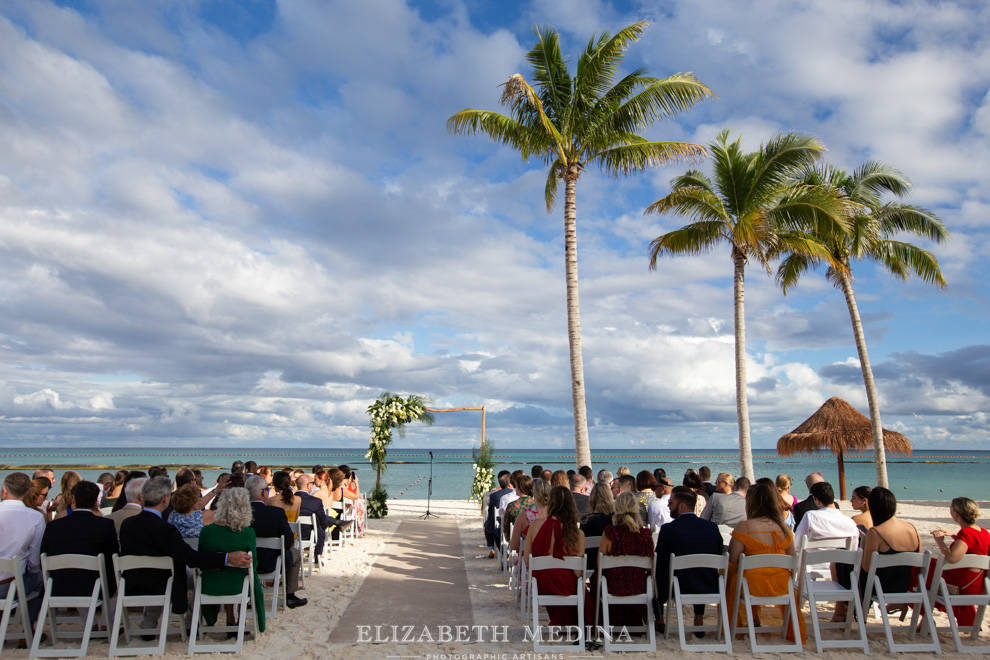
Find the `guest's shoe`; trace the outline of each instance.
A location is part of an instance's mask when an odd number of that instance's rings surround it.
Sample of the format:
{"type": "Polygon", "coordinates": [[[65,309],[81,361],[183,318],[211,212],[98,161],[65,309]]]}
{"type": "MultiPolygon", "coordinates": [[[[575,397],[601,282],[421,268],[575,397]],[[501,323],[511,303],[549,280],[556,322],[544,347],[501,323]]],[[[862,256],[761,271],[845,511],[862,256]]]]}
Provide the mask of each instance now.
{"type": "Polygon", "coordinates": [[[298,597],[294,595],[288,595],[286,599],[286,604],[288,608],[293,609],[299,607],[304,606],[308,603],[308,599],[298,597]]]}
{"type": "Polygon", "coordinates": [[[332,521],[330,526],[335,528],[338,530],[344,530],[348,528],[353,522],[352,520],[341,521],[335,520],[332,521]]]}
{"type": "Polygon", "coordinates": [[[654,624],[655,632],[658,634],[665,634],[665,622],[657,620],[654,624]]]}
{"type": "Polygon", "coordinates": [[[491,550],[488,556],[488,559],[492,559],[495,558],[495,551],[493,550],[491,550]]]}

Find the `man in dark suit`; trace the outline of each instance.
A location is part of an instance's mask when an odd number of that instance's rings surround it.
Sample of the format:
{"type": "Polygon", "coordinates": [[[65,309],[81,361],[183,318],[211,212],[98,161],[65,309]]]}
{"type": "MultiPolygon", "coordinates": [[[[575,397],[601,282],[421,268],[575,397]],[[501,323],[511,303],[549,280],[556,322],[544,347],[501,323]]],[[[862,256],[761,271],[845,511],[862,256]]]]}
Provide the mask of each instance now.
{"type": "MultiPolygon", "coordinates": [[[[112,557],[118,550],[116,529],[113,521],[96,515],[93,511],[100,495],[101,487],[89,481],[81,481],[74,487],[70,514],[48,524],[41,541],[41,552],[51,556],[66,554],[97,556],[102,553],[104,557],[104,566],[109,592],[106,596],[111,598],[116,590],[112,557]]],[[[52,596],[89,596],[98,577],[98,573],[77,569],[64,569],[50,573],[53,579],[52,596]]]]}
{"type": "Polygon", "coordinates": [[[707,494],[708,499],[710,500],[712,495],[718,490],[716,486],[711,483],[711,469],[707,466],[701,466],[698,473],[701,478],[702,482],[707,494]]]}
{"type": "MultiPolygon", "coordinates": [[[[812,511],[817,510],[818,506],[813,497],[809,494],[808,498],[798,503],[794,506],[793,513],[795,524],[795,529],[799,525],[805,513],[812,511]]],[[[810,492],[811,488],[814,484],[824,482],[824,476],[820,473],[812,473],[806,477],[805,482],[810,492]]]]}
{"type": "MultiPolygon", "coordinates": [[[[120,548],[122,555],[168,556],[172,558],[174,577],[171,596],[173,612],[183,615],[188,609],[188,587],[186,566],[207,569],[231,566],[246,568],[253,563],[250,553],[238,551],[228,553],[216,552],[202,552],[192,549],[183,539],[177,528],[162,520],[161,515],[170,502],[171,485],[167,476],[147,479],[141,490],[144,507],[142,512],[123,521],[121,525],[120,548]]],[[[127,589],[130,594],[163,594],[168,578],[167,572],[154,569],[135,569],[126,573],[127,589]]],[[[149,613],[155,608],[147,608],[141,627],[154,627],[159,614],[149,613]]]]}
{"type": "Polygon", "coordinates": [[[502,470],[497,474],[499,489],[489,494],[487,513],[484,524],[484,530],[486,539],[486,543],[490,550],[489,558],[494,558],[495,554],[496,535],[495,522],[496,514],[502,497],[513,491],[509,483],[510,472],[506,470],[502,470]]]}
{"type": "MultiPolygon", "coordinates": [[[[322,556],[325,542],[327,529],[332,526],[342,529],[348,525],[351,521],[337,521],[326,514],[322,500],[310,494],[313,485],[314,479],[312,474],[302,474],[296,480],[297,491],[294,493],[302,499],[298,516],[300,518],[311,515],[316,515],[317,533],[314,555],[318,557],[322,556]]],[[[308,525],[302,525],[299,532],[309,537],[312,528],[308,525]]]]}
{"type": "MultiPolygon", "coordinates": [[[[251,499],[252,515],[252,525],[257,537],[282,537],[284,546],[286,585],[286,605],[291,608],[307,605],[308,599],[297,597],[301,565],[301,558],[299,552],[294,546],[293,534],[284,510],[279,507],[266,505],[265,498],[267,483],[264,477],[255,475],[248,479],[245,486],[251,499]]],[[[274,570],[278,552],[272,549],[258,548],[258,573],[269,573],[274,570]]]]}
{"type": "MultiPolygon", "coordinates": [[[[717,525],[693,514],[698,495],[688,488],[679,486],[674,488],[670,496],[669,507],[673,520],[660,528],[656,546],[656,569],[655,573],[659,606],[657,620],[661,621],[662,606],[666,603],[669,586],[670,555],[714,554],[720,556],[723,552],[723,541],[717,525]]],[[[718,589],[718,571],[714,569],[699,569],[678,570],[677,576],[682,593],[716,593],[718,589]]],[[[705,605],[694,605],[694,625],[702,625],[705,605]]]]}

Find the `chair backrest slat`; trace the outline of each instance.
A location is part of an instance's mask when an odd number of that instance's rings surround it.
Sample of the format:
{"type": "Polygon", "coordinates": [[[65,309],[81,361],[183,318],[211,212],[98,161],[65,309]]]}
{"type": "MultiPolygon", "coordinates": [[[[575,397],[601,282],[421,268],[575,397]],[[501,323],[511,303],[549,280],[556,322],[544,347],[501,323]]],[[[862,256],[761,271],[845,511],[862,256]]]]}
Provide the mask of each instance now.
{"type": "Polygon", "coordinates": [[[654,562],[653,557],[647,557],[635,555],[603,555],[599,554],[598,565],[600,569],[608,569],[620,567],[626,567],[639,568],[652,571],[654,566],[654,562]]]}
{"type": "Polygon", "coordinates": [[[555,569],[562,569],[578,571],[583,571],[585,567],[584,563],[585,557],[566,557],[562,559],[557,559],[551,556],[541,556],[539,557],[530,557],[530,570],[533,571],[555,569]]]}

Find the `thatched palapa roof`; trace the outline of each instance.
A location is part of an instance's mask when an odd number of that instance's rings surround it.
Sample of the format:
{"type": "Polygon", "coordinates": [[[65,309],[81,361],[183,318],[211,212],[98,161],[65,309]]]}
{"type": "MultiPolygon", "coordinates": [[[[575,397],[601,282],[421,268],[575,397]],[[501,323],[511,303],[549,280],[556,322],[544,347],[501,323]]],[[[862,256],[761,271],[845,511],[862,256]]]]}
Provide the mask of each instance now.
{"type": "MultiPolygon", "coordinates": [[[[777,445],[778,456],[824,452],[839,454],[850,451],[867,451],[873,448],[872,432],[870,419],[862,414],[841,398],[833,397],[824,403],[815,413],[799,426],[779,439],[777,445]]],[[[911,443],[903,434],[884,429],[883,434],[885,450],[889,452],[910,455],[912,451],[911,443]]]]}

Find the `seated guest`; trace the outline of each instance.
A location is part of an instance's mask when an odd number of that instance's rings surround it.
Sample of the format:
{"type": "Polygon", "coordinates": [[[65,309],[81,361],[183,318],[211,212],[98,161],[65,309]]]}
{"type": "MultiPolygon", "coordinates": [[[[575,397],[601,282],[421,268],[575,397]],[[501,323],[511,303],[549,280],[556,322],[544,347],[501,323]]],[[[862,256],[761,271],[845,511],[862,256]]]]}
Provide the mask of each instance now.
{"type": "Polygon", "coordinates": [[[569,488],[569,478],[567,474],[564,470],[556,470],[551,474],[550,482],[552,487],[560,487],[569,488]]]}
{"type": "Polygon", "coordinates": [[[579,468],[578,472],[585,480],[585,485],[583,493],[584,495],[589,496],[595,482],[592,470],[590,466],[585,465],[579,468]]]}
{"type": "MultiPolygon", "coordinates": [[[[740,557],[743,553],[747,556],[767,554],[795,555],[794,536],[783,520],[781,499],[774,483],[760,480],[749,489],[746,499],[746,519],[735,526],[729,546],[729,568],[726,583],[727,587],[729,618],[736,616],[738,621],[743,621],[743,612],[739,606],[742,601],[734,602],[740,557]]],[[[752,570],[745,575],[752,596],[778,596],[786,594],[788,590],[793,588],[790,571],[780,568],[752,570]]],[[[786,636],[791,642],[796,639],[793,623],[789,616],[786,636]]],[[[803,645],[806,636],[803,616],[799,611],[800,638],[803,645]]],[[[759,607],[754,605],[752,614],[754,625],[759,625],[759,607]]]]}
{"type": "MultiPolygon", "coordinates": [[[[253,557],[254,580],[252,610],[260,633],[265,630],[265,613],[264,595],[258,574],[258,559],[255,530],[251,527],[252,511],[247,490],[240,487],[226,488],[219,498],[214,523],[204,527],[199,536],[199,548],[201,552],[221,552],[242,551],[253,557]]],[[[205,595],[232,595],[242,592],[244,578],[249,573],[247,568],[229,567],[216,570],[206,570],[202,572],[202,590],[205,595]]],[[[202,609],[207,625],[214,625],[220,607],[206,604],[202,609]]],[[[235,625],[233,605],[227,605],[227,625],[235,625]]]]}
{"type": "Polygon", "coordinates": [[[145,477],[136,477],[127,481],[120,499],[126,502],[121,509],[114,511],[106,517],[115,523],[115,530],[119,539],[121,526],[124,520],[140,513],[143,509],[143,501],[141,493],[144,484],[148,479],[145,477]]]}
{"type": "MultiPolygon", "coordinates": [[[[982,595],[985,571],[974,569],[951,569],[947,566],[958,563],[965,555],[974,555],[985,556],[990,554],[990,532],[976,524],[980,514],[980,508],[972,499],[962,497],[952,499],[949,511],[952,519],[959,526],[959,530],[954,534],[950,531],[942,529],[933,530],[932,534],[941,553],[945,558],[945,568],[942,575],[948,587],[954,587],[959,595],[982,595]],[[946,538],[954,539],[951,545],[946,545],[946,538]]],[[[956,606],[952,609],[958,625],[964,627],[973,626],[976,618],[976,609],[974,605],[956,606]]],[[[938,605],[938,609],[945,611],[943,607],[938,605]]]]}
{"type": "Polygon", "coordinates": [[[640,515],[642,523],[645,524],[648,518],[648,505],[657,499],[654,492],[654,488],[656,481],[651,472],[643,470],[636,475],[636,497],[640,504],[640,515]]]}
{"type": "MultiPolygon", "coordinates": [[[[796,547],[800,548],[803,540],[806,536],[809,540],[838,539],[834,547],[845,547],[845,542],[839,539],[852,539],[850,549],[858,549],[859,532],[854,521],[841,512],[835,504],[833,490],[829,482],[818,482],[811,486],[810,493],[818,508],[803,515],[801,523],[797,527],[794,535],[796,547]]],[[[831,577],[846,588],[850,588],[851,567],[833,564],[830,568],[831,577]]],[[[836,604],[833,622],[843,621],[846,613],[847,603],[839,600],[836,604]]],[[[813,551],[808,557],[814,557],[813,551]]]]}
{"type": "Polygon", "coordinates": [[[781,474],[776,477],[775,484],[780,492],[782,498],[788,506],[789,510],[793,511],[794,507],[798,502],[796,497],[789,492],[792,485],[792,481],[789,475],[781,474]]]}
{"type": "MultiPolygon", "coordinates": [[[[252,523],[257,538],[270,537],[279,537],[283,539],[284,548],[287,598],[286,603],[289,608],[295,608],[307,604],[307,599],[296,596],[298,588],[302,564],[299,550],[294,547],[294,538],[283,508],[265,505],[265,493],[267,486],[264,476],[256,475],[247,480],[247,491],[251,499],[252,523]]],[[[262,548],[258,550],[258,572],[269,573],[274,570],[278,552],[272,549],[262,548]]]]}
{"type": "Polygon", "coordinates": [[[183,538],[197,538],[204,526],[214,523],[215,513],[210,510],[197,509],[196,506],[200,499],[200,489],[192,481],[184,485],[173,494],[171,503],[173,508],[167,519],[169,523],[178,529],[183,538]]]}
{"type": "Polygon", "coordinates": [[[581,520],[590,513],[588,500],[589,496],[584,493],[586,484],[587,483],[585,477],[578,473],[569,478],[569,485],[578,512],[579,520],[581,520]]]}
{"type": "MultiPolygon", "coordinates": [[[[126,489],[127,484],[131,481],[138,478],[147,479],[148,475],[142,471],[135,470],[133,471],[128,471],[124,478],[124,489],[126,489]]],[[[112,508],[112,513],[115,513],[122,509],[127,503],[126,497],[122,494],[112,508]]],[[[119,527],[118,529],[118,539],[119,537],[119,527]]]]}
{"type": "MultiPolygon", "coordinates": [[[[120,550],[122,555],[168,556],[172,558],[174,579],[171,596],[173,613],[184,614],[188,609],[188,589],[186,577],[186,566],[206,569],[219,569],[229,565],[245,569],[252,564],[251,554],[240,550],[229,552],[205,552],[192,549],[182,538],[178,530],[160,517],[170,502],[171,484],[166,476],[146,480],[140,493],[144,504],[142,512],[123,521],[120,536],[120,550]]],[[[154,569],[135,569],[126,574],[128,593],[138,595],[164,594],[169,573],[154,569]]],[[[161,613],[159,608],[146,608],[141,628],[154,628],[161,613]]]]}
{"type": "Polygon", "coordinates": [[[804,514],[810,511],[818,509],[813,498],[810,494],[810,489],[813,484],[826,481],[821,473],[812,473],[807,476],[805,480],[806,485],[809,490],[809,494],[808,498],[794,505],[792,511],[794,519],[794,523],[795,527],[799,525],[804,514]]]}
{"type": "MultiPolygon", "coordinates": [[[[114,578],[113,555],[119,551],[114,522],[93,514],[102,487],[89,481],[79,481],[73,489],[72,513],[53,521],[46,527],[41,542],[40,551],[50,556],[69,554],[96,556],[103,553],[105,574],[109,591],[107,597],[112,597],[116,590],[116,582],[114,578]]],[[[53,581],[52,596],[89,596],[98,577],[93,571],[74,569],[65,569],[50,572],[53,581]]]]}
{"type": "Polygon", "coordinates": [[[60,491],[55,500],[55,518],[61,518],[71,513],[72,490],[77,483],[81,481],[81,477],[76,471],[68,470],[62,473],[60,480],[60,491]]]}
{"type": "Polygon", "coordinates": [[[611,472],[603,469],[598,472],[597,479],[596,483],[603,483],[609,487],[613,479],[613,476],[611,472]]]}
{"type": "MultiPolygon", "coordinates": [[[[883,554],[897,554],[907,552],[921,552],[920,536],[913,525],[896,517],[896,499],[893,493],[886,488],[876,487],[870,491],[869,505],[874,525],[866,534],[863,549],[862,569],[860,573],[860,591],[864,596],[873,551],[883,554]]],[[[894,566],[876,570],[876,577],[880,582],[885,593],[906,593],[917,585],[917,577],[910,567],[894,566]]]]}
{"type": "Polygon", "coordinates": [[[292,481],[290,475],[283,471],[279,471],[273,477],[272,485],[276,494],[267,501],[267,505],[281,507],[285,512],[289,522],[296,522],[302,502],[302,498],[295,493],[292,487],[292,481]]]}
{"type": "Polygon", "coordinates": [[[660,476],[657,481],[654,487],[654,492],[657,498],[655,501],[651,502],[647,510],[647,524],[651,529],[655,530],[672,521],[673,519],[670,512],[669,502],[673,487],[672,481],[667,476],[660,476]]]}
{"type": "Polygon", "coordinates": [[[546,518],[546,513],[549,502],[549,497],[551,490],[549,482],[545,482],[541,479],[533,484],[533,508],[524,508],[517,517],[512,529],[512,533],[509,543],[509,549],[520,552],[525,545],[525,541],[530,525],[534,520],[546,518]]]}
{"type": "Polygon", "coordinates": [[[532,510],[535,514],[536,506],[532,498],[533,492],[533,483],[531,478],[524,474],[518,477],[516,481],[516,490],[519,497],[507,506],[503,519],[503,534],[507,540],[511,540],[512,534],[512,528],[524,510],[532,510]]]}
{"type": "MultiPolygon", "coordinates": [[[[669,499],[669,509],[672,521],[660,528],[656,545],[656,564],[655,577],[657,585],[657,595],[661,608],[657,614],[657,621],[661,619],[662,608],[667,599],[669,588],[670,556],[702,554],[723,555],[723,540],[716,524],[699,518],[694,513],[698,496],[692,489],[681,486],[672,489],[669,499]]],[[[718,570],[697,568],[680,570],[676,573],[682,593],[690,594],[705,593],[718,593],[718,570]]],[[[694,625],[702,625],[705,605],[694,605],[694,625]]]]}
{"type": "MultiPolygon", "coordinates": [[[[586,538],[591,537],[602,537],[605,528],[611,526],[614,512],[614,500],[609,484],[600,482],[592,489],[592,493],[589,497],[589,514],[579,525],[586,538]]],[[[586,551],[587,567],[591,569],[597,569],[598,553],[598,548],[590,548],[586,551]]]]}
{"type": "Polygon", "coordinates": [[[496,516],[500,501],[505,496],[514,490],[509,485],[510,472],[502,469],[497,476],[499,488],[489,495],[487,512],[484,524],[484,529],[486,538],[486,542],[490,550],[489,559],[495,558],[495,547],[498,540],[495,535],[496,533],[496,516]]]}
{"type": "MultiPolygon", "coordinates": [[[[641,504],[632,493],[622,493],[616,502],[612,526],[604,528],[599,551],[602,556],[629,556],[654,557],[653,539],[649,528],[643,527],[639,512],[641,504]]],[[[630,567],[620,567],[605,570],[601,573],[607,581],[610,594],[616,596],[631,596],[645,593],[649,574],[645,569],[630,567]]],[[[614,627],[629,626],[642,626],[647,624],[647,605],[613,605],[610,609],[610,622],[614,627]]],[[[592,593],[597,594],[597,574],[592,582],[592,593]]]]}
{"type": "Polygon", "coordinates": [[[151,466],[148,470],[148,478],[154,479],[152,478],[163,477],[167,479],[169,478],[167,469],[161,466],[151,466]]]}
{"type": "Polygon", "coordinates": [[[870,486],[861,486],[854,489],[850,497],[850,503],[853,509],[859,512],[851,517],[857,527],[863,535],[874,525],[869,511],[868,500],[871,490],[870,486]]]}
{"type": "Polygon", "coordinates": [[[230,472],[232,476],[235,474],[243,474],[245,470],[245,463],[240,460],[235,460],[232,464],[230,472]]]}
{"type": "Polygon", "coordinates": [[[552,471],[545,469],[542,474],[541,479],[545,481],[550,482],[552,477],[552,471]]]}
{"type": "Polygon", "coordinates": [[[689,469],[685,474],[683,478],[682,485],[689,488],[695,492],[699,497],[696,503],[696,509],[695,514],[699,516],[707,504],[707,492],[703,484],[699,475],[693,469],[689,469]]]}
{"type": "MultiPolygon", "coordinates": [[[[244,471],[246,479],[250,477],[255,475],[257,468],[257,462],[248,460],[244,464],[244,471]]],[[[322,466],[316,466],[313,471],[313,475],[314,474],[323,469],[322,466]]]]}
{"type": "Polygon", "coordinates": [[[98,508],[107,507],[111,507],[116,501],[109,501],[109,493],[112,491],[114,483],[114,475],[108,472],[100,474],[96,482],[101,488],[100,496],[99,496],[97,504],[98,508]]]}
{"type": "MultiPolygon", "coordinates": [[[[23,499],[30,487],[31,481],[26,474],[19,472],[11,472],[4,477],[0,491],[0,556],[7,557],[18,556],[25,589],[28,594],[37,591],[43,586],[40,564],[40,546],[46,526],[44,516],[33,508],[25,505],[23,499]]],[[[5,597],[13,583],[14,575],[10,573],[0,572],[0,597],[5,597]]],[[[32,599],[29,606],[32,621],[36,618],[41,605],[40,599],[32,599]]]]}
{"type": "Polygon", "coordinates": [[[39,511],[45,518],[46,522],[50,522],[51,516],[46,510],[45,503],[52,484],[46,477],[36,478],[31,480],[31,484],[23,499],[24,505],[39,511]]]}
{"type": "Polygon", "coordinates": [[[524,475],[523,470],[515,470],[510,475],[509,479],[511,491],[500,499],[497,514],[498,518],[502,523],[503,536],[507,539],[510,538],[504,534],[505,530],[504,525],[505,513],[508,507],[511,503],[519,498],[519,495],[516,486],[518,478],[524,475]]]}
{"type": "Polygon", "coordinates": [[[699,477],[701,480],[705,489],[705,496],[710,499],[712,495],[716,492],[718,486],[711,484],[711,469],[707,466],[702,466],[698,472],[699,477]]]}
{"type": "MultiPolygon", "coordinates": [[[[558,559],[584,556],[584,536],[578,527],[577,512],[569,489],[562,486],[552,488],[547,510],[547,518],[534,521],[528,533],[522,560],[529,566],[531,557],[551,556],[558,559]]],[[[540,594],[571,596],[578,594],[578,587],[583,592],[585,612],[593,612],[593,603],[584,585],[584,570],[546,569],[532,572],[540,594]]],[[[550,626],[568,626],[577,624],[577,608],[573,606],[547,606],[550,626]]]]}
{"type": "Polygon", "coordinates": [[[717,476],[715,487],[717,491],[711,496],[700,515],[702,519],[711,521],[718,525],[734,526],[746,518],[745,507],[745,496],[750,484],[749,479],[742,477],[735,481],[730,473],[722,473],[717,476]]]}
{"type": "Polygon", "coordinates": [[[541,480],[543,472],[543,467],[539,465],[534,465],[531,471],[531,477],[534,482],[541,480]]]}
{"type": "MultiPolygon", "coordinates": [[[[296,480],[297,489],[295,495],[300,498],[299,517],[314,515],[317,521],[314,554],[316,558],[321,557],[326,539],[326,530],[332,526],[343,528],[349,525],[350,521],[338,521],[330,518],[325,512],[322,501],[310,494],[313,484],[313,475],[303,473],[296,480]]],[[[304,538],[308,537],[311,533],[311,526],[302,524],[300,531],[304,538]]]]}

